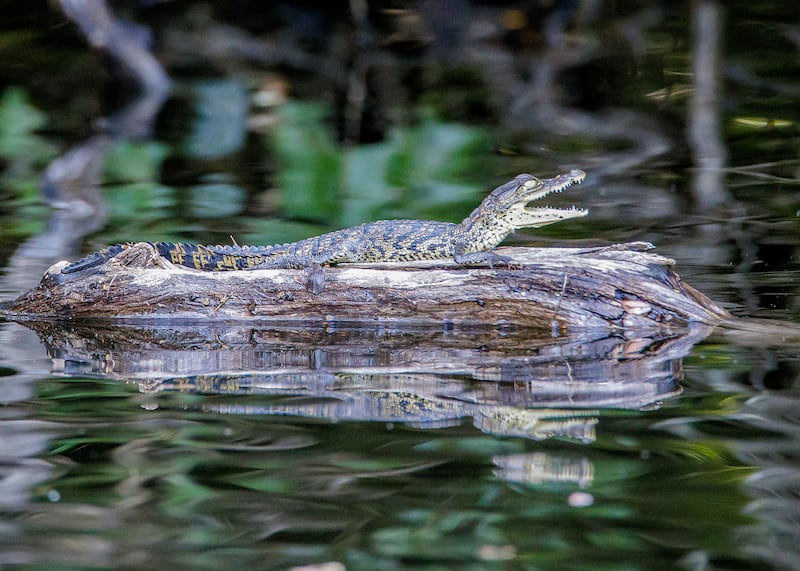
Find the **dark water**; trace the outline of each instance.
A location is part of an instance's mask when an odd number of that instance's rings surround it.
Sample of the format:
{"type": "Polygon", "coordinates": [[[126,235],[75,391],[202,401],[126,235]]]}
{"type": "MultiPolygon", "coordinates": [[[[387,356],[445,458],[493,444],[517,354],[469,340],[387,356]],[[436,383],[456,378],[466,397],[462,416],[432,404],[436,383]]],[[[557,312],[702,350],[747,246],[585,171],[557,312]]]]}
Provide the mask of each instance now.
{"type": "MultiPolygon", "coordinates": [[[[0,327],[0,566],[14,568],[290,568],[316,564],[318,569],[800,569],[800,340],[789,328],[750,335],[704,330],[653,332],[573,332],[558,339],[532,331],[409,329],[361,324],[223,326],[219,324],[2,323],[0,327]]],[[[11,2],[1,9],[0,40],[0,251],[4,300],[33,287],[48,265],[124,239],[274,244],[369,220],[408,217],[459,221],[495,185],[520,172],[548,175],[580,166],[588,181],[556,202],[590,208],[590,217],[511,237],[510,244],[600,244],[646,239],[676,261],[679,274],[737,315],[800,323],[799,13],[793,3],[651,3],[641,8],[584,3],[422,3],[412,11],[381,3],[320,8],[313,3],[144,3],[127,5],[117,37],[147,37],[172,83],[169,98],[148,64],[150,91],[135,86],[117,56],[92,53],[74,24],[51,6],[11,2]]]]}

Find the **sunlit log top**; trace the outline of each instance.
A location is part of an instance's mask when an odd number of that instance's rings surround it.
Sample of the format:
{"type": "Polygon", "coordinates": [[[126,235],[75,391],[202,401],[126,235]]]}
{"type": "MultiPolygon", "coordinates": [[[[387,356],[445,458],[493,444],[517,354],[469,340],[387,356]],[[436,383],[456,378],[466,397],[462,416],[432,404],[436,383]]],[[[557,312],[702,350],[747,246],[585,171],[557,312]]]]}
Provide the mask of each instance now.
{"type": "Polygon", "coordinates": [[[639,242],[599,248],[501,248],[497,252],[511,257],[519,264],[513,268],[461,267],[451,262],[416,262],[346,265],[324,269],[325,287],[319,294],[309,291],[309,272],[302,270],[265,270],[222,272],[198,271],[172,265],[146,243],[139,243],[97,268],[72,274],[61,274],[65,261],[50,267],[37,287],[2,307],[5,314],[14,318],[136,318],[268,321],[304,320],[319,321],[385,321],[390,323],[464,325],[507,325],[560,330],[599,328],[649,328],[699,323],[713,325],[729,317],[728,312],[683,282],[671,268],[674,261],[651,252],[649,244],[639,242]]]}

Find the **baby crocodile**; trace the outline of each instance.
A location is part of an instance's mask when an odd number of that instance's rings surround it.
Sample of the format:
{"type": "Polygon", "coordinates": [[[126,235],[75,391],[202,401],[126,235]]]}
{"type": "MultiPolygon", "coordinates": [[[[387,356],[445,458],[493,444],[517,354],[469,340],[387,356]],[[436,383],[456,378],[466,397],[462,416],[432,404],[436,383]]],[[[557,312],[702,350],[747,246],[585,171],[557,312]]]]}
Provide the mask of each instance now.
{"type": "MultiPolygon", "coordinates": [[[[205,245],[159,242],[153,245],[161,255],[175,264],[201,270],[214,271],[283,268],[314,268],[348,262],[375,262],[453,259],[460,264],[512,264],[512,260],[491,251],[511,233],[520,228],[537,228],[563,220],[585,216],[589,211],[575,208],[563,209],[546,207],[528,208],[527,204],[552,193],[559,192],[584,180],[585,172],[573,169],[569,173],[542,180],[528,174],[522,174],[492,191],[474,211],[459,224],[434,221],[410,220],[386,220],[367,223],[287,244],[269,246],[205,245]]],[[[72,273],[97,266],[130,247],[133,243],[124,243],[108,247],[65,266],[61,273],[72,273]]]]}

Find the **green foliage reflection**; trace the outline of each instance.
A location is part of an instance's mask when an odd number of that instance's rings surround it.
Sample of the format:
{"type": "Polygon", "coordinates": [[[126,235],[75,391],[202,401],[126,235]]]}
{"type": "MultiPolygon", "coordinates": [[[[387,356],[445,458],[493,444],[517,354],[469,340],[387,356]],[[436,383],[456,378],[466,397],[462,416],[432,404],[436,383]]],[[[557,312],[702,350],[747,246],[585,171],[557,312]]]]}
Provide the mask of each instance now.
{"type": "MultiPolygon", "coordinates": [[[[418,125],[393,128],[384,142],[347,147],[337,144],[327,124],[327,111],[322,105],[313,103],[292,103],[281,107],[278,125],[271,134],[270,144],[276,156],[277,171],[275,176],[281,214],[293,220],[317,224],[316,232],[333,227],[344,227],[382,218],[430,218],[458,221],[480,200],[485,190],[486,169],[490,166],[487,137],[482,129],[441,121],[429,113],[424,113],[418,125]]],[[[281,242],[305,236],[286,236],[274,231],[271,221],[250,220],[253,231],[247,241],[263,243],[281,242]]]]}
{"type": "Polygon", "coordinates": [[[43,127],[47,121],[46,115],[31,104],[27,94],[22,88],[13,87],[5,90],[0,97],[0,156],[6,164],[0,177],[0,192],[7,189],[13,191],[16,198],[25,202],[38,201],[37,171],[56,155],[56,148],[44,138],[36,134],[37,130],[43,127]]]}

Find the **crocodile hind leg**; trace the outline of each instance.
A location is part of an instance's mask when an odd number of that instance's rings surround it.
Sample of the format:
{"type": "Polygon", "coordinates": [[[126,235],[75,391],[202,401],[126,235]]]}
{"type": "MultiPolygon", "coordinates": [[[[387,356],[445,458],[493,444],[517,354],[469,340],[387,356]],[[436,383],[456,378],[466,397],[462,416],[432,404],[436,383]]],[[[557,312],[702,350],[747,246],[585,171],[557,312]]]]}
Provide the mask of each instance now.
{"type": "Polygon", "coordinates": [[[335,248],[328,250],[317,248],[306,271],[307,276],[306,289],[314,295],[321,293],[324,289],[326,280],[324,266],[332,266],[340,263],[360,261],[361,255],[361,250],[358,242],[354,239],[347,239],[337,244],[335,248]]]}
{"type": "Polygon", "coordinates": [[[507,256],[500,255],[490,251],[486,251],[463,253],[462,248],[457,248],[453,257],[455,262],[461,265],[480,265],[487,264],[491,270],[496,265],[505,265],[509,268],[517,264],[513,259],[507,256]]]}
{"type": "Polygon", "coordinates": [[[341,241],[332,248],[327,244],[317,239],[311,239],[311,241],[304,241],[302,249],[289,250],[271,255],[267,254],[262,262],[247,269],[305,269],[307,276],[306,289],[315,294],[321,293],[325,286],[324,266],[332,266],[341,263],[362,261],[359,247],[357,241],[348,239],[341,241]]]}

